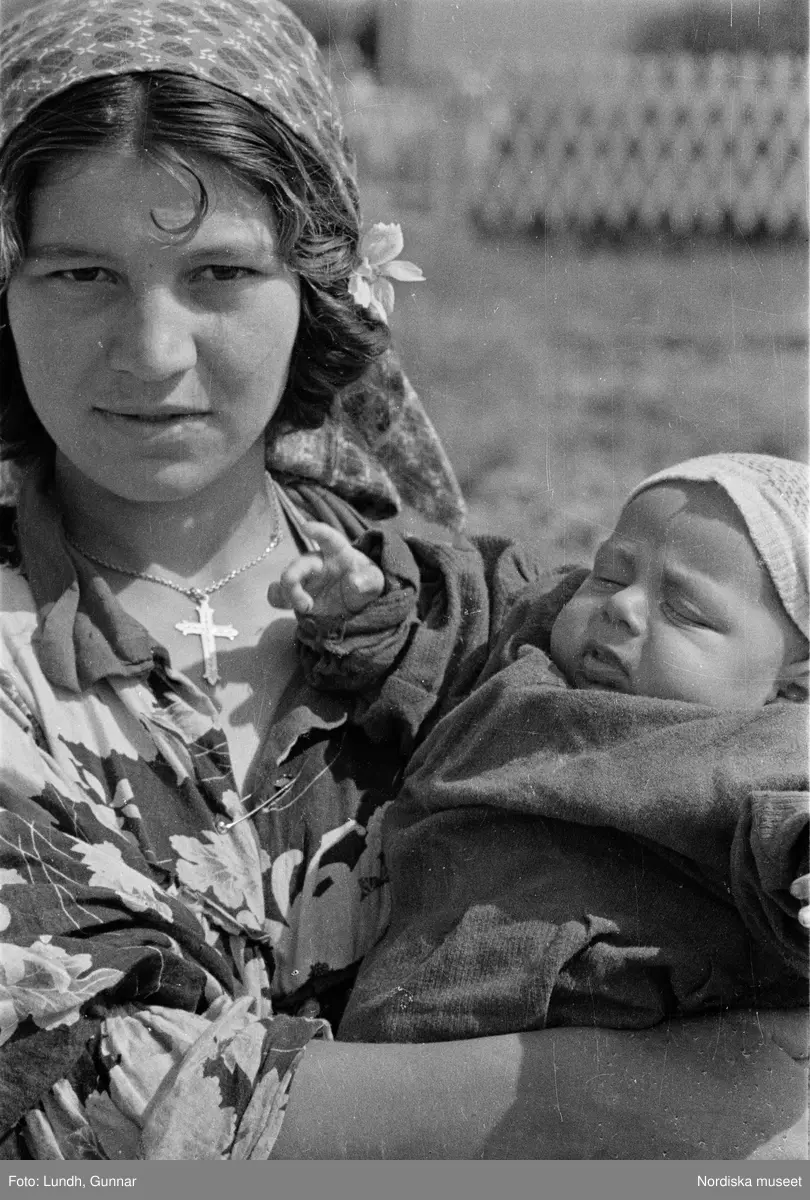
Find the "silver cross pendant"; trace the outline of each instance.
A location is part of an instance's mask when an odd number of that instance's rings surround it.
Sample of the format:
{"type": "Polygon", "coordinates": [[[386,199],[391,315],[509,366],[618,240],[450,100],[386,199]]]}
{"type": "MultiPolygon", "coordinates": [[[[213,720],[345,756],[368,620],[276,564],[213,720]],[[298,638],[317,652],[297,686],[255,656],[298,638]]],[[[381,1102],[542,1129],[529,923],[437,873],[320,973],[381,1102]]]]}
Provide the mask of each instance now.
{"type": "Polygon", "coordinates": [[[201,641],[204,665],[203,677],[209,685],[214,686],[219,680],[215,638],[222,637],[232,640],[238,636],[238,632],[232,625],[218,626],[214,624],[214,615],[207,596],[205,595],[195,604],[199,620],[195,622],[186,620],[177,623],[175,628],[184,635],[194,634],[200,637],[201,641]]]}

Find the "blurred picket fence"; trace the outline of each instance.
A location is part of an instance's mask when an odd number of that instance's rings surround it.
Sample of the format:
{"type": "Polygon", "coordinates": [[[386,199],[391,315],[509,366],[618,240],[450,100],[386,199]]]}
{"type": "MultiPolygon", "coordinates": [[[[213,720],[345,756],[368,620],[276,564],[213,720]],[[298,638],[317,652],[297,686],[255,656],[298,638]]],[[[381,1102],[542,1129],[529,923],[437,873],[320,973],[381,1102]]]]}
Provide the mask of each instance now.
{"type": "Polygon", "coordinates": [[[674,233],[734,231],[745,235],[760,232],[778,236],[807,230],[807,70],[802,60],[788,57],[732,59],[720,56],[701,58],[624,57],[602,78],[592,75],[562,96],[517,95],[510,102],[493,137],[473,203],[476,218],[484,228],[518,230],[535,227],[625,230],[670,228],[674,233]]]}
{"type": "Polygon", "coordinates": [[[808,232],[808,92],[806,60],[793,56],[735,58],[719,55],[700,58],[685,56],[628,56],[587,63],[549,78],[515,80],[479,93],[445,90],[442,94],[371,93],[350,112],[350,131],[360,150],[361,168],[370,177],[389,181],[407,203],[465,213],[484,231],[514,234],[538,229],[622,233],[668,230],[677,235],[688,233],[806,237],[808,232]]]}

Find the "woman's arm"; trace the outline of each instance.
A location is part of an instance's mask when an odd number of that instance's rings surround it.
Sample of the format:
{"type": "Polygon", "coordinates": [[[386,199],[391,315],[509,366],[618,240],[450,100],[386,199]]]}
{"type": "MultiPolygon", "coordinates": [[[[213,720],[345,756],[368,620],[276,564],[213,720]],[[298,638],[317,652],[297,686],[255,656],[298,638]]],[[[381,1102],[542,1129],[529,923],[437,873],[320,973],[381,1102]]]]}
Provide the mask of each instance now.
{"type": "Polygon", "coordinates": [[[286,1118],[272,1156],[283,1159],[684,1159],[805,1158],[807,1153],[805,1107],[807,1044],[805,1013],[733,1012],[635,1032],[579,1028],[421,1045],[310,1043],[294,1081],[286,1118]]]}

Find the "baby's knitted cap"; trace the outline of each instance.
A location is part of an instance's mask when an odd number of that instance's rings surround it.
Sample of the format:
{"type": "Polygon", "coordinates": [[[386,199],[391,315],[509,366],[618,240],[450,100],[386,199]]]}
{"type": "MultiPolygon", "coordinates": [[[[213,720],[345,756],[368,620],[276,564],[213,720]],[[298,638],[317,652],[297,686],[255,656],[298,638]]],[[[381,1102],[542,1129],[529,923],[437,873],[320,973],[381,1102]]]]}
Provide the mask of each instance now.
{"type": "Polygon", "coordinates": [[[714,482],[724,490],[742,516],[752,542],[766,566],[785,609],[802,634],[807,638],[810,619],[810,600],[808,578],[808,521],[810,517],[810,469],[806,463],[760,454],[736,453],[719,453],[697,458],[666,468],[644,480],[633,489],[628,502],[640,493],[660,483],[680,480],[714,482]]]}

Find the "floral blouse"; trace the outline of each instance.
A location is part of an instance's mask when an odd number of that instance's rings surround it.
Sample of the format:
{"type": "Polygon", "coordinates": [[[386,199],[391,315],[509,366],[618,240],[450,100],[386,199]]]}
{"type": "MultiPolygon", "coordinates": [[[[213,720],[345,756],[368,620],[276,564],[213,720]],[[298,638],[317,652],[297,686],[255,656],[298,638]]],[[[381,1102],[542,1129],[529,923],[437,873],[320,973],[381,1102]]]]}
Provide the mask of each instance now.
{"type": "MultiPolygon", "coordinates": [[[[388,891],[380,847],[380,824],[398,766],[349,724],[339,697],[319,696],[296,676],[252,772],[250,801],[239,799],[215,707],[122,610],[106,586],[64,541],[58,514],[44,484],[28,479],[18,500],[15,548],[6,548],[0,612],[0,1032],[4,1086],[1,1136],[5,1158],[267,1158],[280,1127],[292,1075],[310,1037],[330,1037],[360,960],[387,922],[388,891]]],[[[305,486],[311,510],[355,536],[363,524],[352,509],[315,485],[305,486]]]]}

